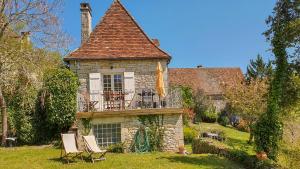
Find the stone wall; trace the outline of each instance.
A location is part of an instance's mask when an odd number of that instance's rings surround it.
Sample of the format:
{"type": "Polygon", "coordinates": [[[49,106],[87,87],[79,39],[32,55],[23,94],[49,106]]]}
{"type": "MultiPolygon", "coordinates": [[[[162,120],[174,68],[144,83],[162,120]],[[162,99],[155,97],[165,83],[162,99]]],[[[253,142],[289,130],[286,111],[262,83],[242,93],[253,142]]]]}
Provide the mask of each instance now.
{"type": "Polygon", "coordinates": [[[160,62],[164,71],[163,73],[164,75],[165,86],[167,89],[168,83],[167,60],[154,59],[152,60],[115,60],[117,61],[109,60],[94,60],[74,61],[70,61],[70,69],[78,75],[81,84],[80,89],[82,91],[88,91],[88,85],[89,73],[113,73],[134,72],[135,74],[135,89],[142,88],[151,88],[155,89],[156,79],[156,72],[157,62],[160,62]]]}
{"type": "MultiPolygon", "coordinates": [[[[177,152],[180,145],[184,145],[183,132],[183,128],[182,115],[180,114],[165,114],[164,117],[163,125],[165,130],[164,136],[163,149],[164,151],[177,152]]],[[[138,119],[138,116],[127,116],[123,117],[106,117],[93,119],[91,122],[93,124],[117,123],[121,123],[121,141],[125,144],[126,152],[130,152],[130,148],[133,142],[132,142],[137,131],[141,124],[138,119]]],[[[78,124],[78,132],[79,130],[78,136],[79,146],[82,150],[83,144],[81,136],[83,133],[84,128],[83,128],[82,124],[78,124]]],[[[93,130],[91,129],[89,134],[93,134],[93,130]]]]}

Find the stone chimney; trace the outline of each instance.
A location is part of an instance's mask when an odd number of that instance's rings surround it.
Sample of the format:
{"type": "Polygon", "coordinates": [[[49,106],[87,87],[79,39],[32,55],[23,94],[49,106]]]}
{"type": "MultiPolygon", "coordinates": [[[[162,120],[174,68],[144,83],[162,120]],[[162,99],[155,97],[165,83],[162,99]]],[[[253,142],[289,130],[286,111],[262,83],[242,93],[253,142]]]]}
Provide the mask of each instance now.
{"type": "Polygon", "coordinates": [[[92,11],[90,6],[89,3],[80,3],[81,17],[81,44],[82,44],[87,41],[92,30],[92,17],[91,13],[92,11]]]}
{"type": "Polygon", "coordinates": [[[160,45],[160,43],[158,39],[152,39],[152,41],[158,48],[160,45]]]}

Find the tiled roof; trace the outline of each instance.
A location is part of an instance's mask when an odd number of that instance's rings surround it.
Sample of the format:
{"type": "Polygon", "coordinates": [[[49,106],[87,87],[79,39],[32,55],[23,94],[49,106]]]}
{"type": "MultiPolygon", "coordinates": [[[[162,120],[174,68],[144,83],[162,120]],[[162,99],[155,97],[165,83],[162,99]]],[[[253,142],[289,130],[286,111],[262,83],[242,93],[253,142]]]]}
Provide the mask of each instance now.
{"type": "Polygon", "coordinates": [[[201,90],[208,95],[214,95],[223,94],[223,91],[222,87],[224,84],[229,85],[233,85],[237,83],[241,83],[241,82],[244,78],[243,74],[240,68],[169,68],[168,72],[169,84],[172,86],[186,86],[191,87],[194,91],[201,90]]]}
{"type": "Polygon", "coordinates": [[[167,53],[163,51],[151,41],[120,2],[116,0],[114,2],[105,14],[100,23],[95,27],[88,40],[81,47],[70,54],[65,60],[92,59],[169,59],[171,58],[167,53]]]}

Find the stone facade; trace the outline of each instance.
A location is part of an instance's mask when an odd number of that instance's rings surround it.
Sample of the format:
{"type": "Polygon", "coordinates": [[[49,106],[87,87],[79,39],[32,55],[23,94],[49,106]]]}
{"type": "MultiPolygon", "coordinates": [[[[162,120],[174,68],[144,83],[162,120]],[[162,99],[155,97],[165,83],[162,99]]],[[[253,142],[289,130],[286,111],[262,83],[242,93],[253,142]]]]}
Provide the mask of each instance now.
{"type": "Polygon", "coordinates": [[[71,61],[70,62],[70,69],[78,75],[80,83],[80,91],[88,91],[89,73],[103,73],[101,74],[110,73],[117,73],[130,72],[134,72],[135,84],[135,88],[138,89],[148,88],[155,89],[156,79],[156,72],[157,62],[160,62],[164,71],[163,74],[164,74],[165,88],[169,87],[168,86],[168,78],[167,59],[153,59],[151,60],[95,60],[71,61]]]}
{"type": "MultiPolygon", "coordinates": [[[[163,150],[166,151],[173,152],[177,152],[180,145],[184,145],[183,130],[182,115],[180,114],[165,114],[163,120],[164,133],[163,150]]],[[[126,152],[130,152],[130,148],[133,142],[134,137],[141,124],[139,120],[138,121],[138,116],[131,116],[119,117],[115,116],[117,117],[108,117],[98,118],[92,119],[91,124],[94,125],[99,124],[103,124],[120,123],[121,125],[121,142],[125,144],[125,148],[126,152]]],[[[83,146],[83,142],[81,136],[82,136],[84,132],[84,128],[82,124],[79,124],[78,135],[79,146],[82,150],[83,146]]],[[[95,134],[93,133],[93,129],[91,129],[89,134],[95,134]]]]}

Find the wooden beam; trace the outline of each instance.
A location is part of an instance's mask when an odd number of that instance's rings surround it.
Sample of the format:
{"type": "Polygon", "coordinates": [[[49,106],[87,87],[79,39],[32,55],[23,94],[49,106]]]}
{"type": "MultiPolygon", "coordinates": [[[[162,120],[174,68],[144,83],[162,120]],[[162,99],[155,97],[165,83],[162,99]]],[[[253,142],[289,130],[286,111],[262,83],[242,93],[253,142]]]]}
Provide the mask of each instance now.
{"type": "Polygon", "coordinates": [[[80,112],[76,113],[76,118],[98,118],[104,117],[123,116],[129,116],[146,115],[165,114],[181,114],[183,113],[183,109],[179,108],[164,108],[160,109],[143,109],[125,110],[111,111],[93,112],[80,112]]]}

